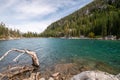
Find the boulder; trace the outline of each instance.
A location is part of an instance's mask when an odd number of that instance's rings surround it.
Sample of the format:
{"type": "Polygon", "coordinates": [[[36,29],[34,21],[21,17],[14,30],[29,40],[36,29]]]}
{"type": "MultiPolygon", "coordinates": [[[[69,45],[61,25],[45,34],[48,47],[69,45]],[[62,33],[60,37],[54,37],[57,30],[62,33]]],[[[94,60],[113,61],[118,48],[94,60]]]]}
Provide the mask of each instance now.
{"type": "Polygon", "coordinates": [[[120,80],[114,75],[112,75],[108,73],[100,71],[87,71],[83,72],[79,74],[72,77],[71,80],[120,80]]]}
{"type": "Polygon", "coordinates": [[[115,76],[120,80],[120,72],[118,75],[115,76]]]}

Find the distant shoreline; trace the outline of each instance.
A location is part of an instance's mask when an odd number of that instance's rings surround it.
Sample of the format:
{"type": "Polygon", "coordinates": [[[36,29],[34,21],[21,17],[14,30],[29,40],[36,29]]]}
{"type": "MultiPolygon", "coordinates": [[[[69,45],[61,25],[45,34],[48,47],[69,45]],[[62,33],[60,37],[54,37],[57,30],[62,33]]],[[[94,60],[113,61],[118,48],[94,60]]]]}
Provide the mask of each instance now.
{"type": "Polygon", "coordinates": [[[4,40],[2,41],[7,40],[14,40],[26,38],[26,39],[29,38],[53,38],[66,39],[84,39],[89,40],[87,39],[92,40],[120,40],[120,39],[103,39],[102,37],[100,38],[92,38],[86,37],[82,38],[78,37],[68,37],[70,38],[62,37],[13,37],[15,38],[11,37],[9,38],[0,38],[0,41],[4,40]]]}
{"type": "Polygon", "coordinates": [[[17,37],[13,37],[15,38],[11,37],[9,38],[0,38],[0,41],[5,40],[14,40],[21,39],[23,38],[17,37]]]}
{"type": "MultiPolygon", "coordinates": [[[[103,39],[102,37],[100,38],[92,38],[86,37],[82,38],[78,37],[69,37],[71,38],[59,37],[62,39],[85,39],[98,40],[120,40],[120,39],[106,39],[108,38],[103,39]]],[[[50,36],[50,38],[51,38],[51,37],[50,36]]]]}

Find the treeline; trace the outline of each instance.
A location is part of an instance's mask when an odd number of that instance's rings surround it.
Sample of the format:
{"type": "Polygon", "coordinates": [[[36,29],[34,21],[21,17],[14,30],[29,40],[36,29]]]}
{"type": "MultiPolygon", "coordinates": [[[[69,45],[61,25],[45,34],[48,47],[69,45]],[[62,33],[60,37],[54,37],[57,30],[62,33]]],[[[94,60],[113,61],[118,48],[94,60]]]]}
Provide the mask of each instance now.
{"type": "Polygon", "coordinates": [[[89,37],[98,37],[96,36],[104,37],[109,35],[113,35],[117,37],[117,39],[120,38],[120,0],[94,0],[94,1],[81,9],[70,15],[50,25],[41,35],[41,36],[52,37],[66,37],[64,36],[80,37],[82,35],[89,37]]]}
{"type": "Polygon", "coordinates": [[[24,33],[21,32],[17,29],[13,29],[15,30],[7,28],[5,24],[2,22],[0,24],[0,39],[10,39],[14,38],[12,39],[17,38],[28,37],[26,38],[35,37],[40,37],[40,34],[34,32],[30,32],[24,33]]]}
{"type": "Polygon", "coordinates": [[[26,32],[28,33],[23,33],[22,36],[25,37],[29,38],[32,37],[40,37],[40,34],[39,34],[35,32],[26,32]]]}
{"type": "Polygon", "coordinates": [[[15,29],[14,30],[12,29],[7,28],[5,24],[1,22],[0,25],[0,39],[4,38],[5,39],[14,38],[21,37],[21,32],[19,30],[15,29]]]}

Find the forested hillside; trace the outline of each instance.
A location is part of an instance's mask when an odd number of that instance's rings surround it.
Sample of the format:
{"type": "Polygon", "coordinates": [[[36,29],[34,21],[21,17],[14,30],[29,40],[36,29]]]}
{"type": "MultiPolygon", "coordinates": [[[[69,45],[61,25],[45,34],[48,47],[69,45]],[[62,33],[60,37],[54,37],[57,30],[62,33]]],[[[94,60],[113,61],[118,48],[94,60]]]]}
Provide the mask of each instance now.
{"type": "Polygon", "coordinates": [[[54,22],[56,23],[53,23],[49,26],[48,27],[41,35],[41,36],[50,37],[65,37],[65,36],[80,37],[82,35],[89,37],[94,37],[98,36],[100,37],[104,37],[108,35],[113,35],[118,37],[116,38],[120,38],[120,0],[94,0],[93,2],[87,5],[79,10],[64,18],[60,19],[61,20],[54,22]]]}
{"type": "Polygon", "coordinates": [[[26,32],[28,33],[23,33],[22,36],[27,38],[36,37],[40,37],[40,34],[35,32],[26,32]]]}
{"type": "Polygon", "coordinates": [[[0,39],[5,39],[16,38],[21,37],[21,34],[19,30],[14,30],[7,28],[5,24],[4,23],[0,23],[0,39]]]}

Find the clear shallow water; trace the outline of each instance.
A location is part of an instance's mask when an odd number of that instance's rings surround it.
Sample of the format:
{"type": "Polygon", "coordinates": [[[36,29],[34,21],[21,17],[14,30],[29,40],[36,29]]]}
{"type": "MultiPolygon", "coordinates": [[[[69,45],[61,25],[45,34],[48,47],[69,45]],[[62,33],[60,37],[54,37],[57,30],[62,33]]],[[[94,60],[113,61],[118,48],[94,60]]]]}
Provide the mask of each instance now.
{"type": "MultiPolygon", "coordinates": [[[[110,65],[111,66],[115,67],[113,68],[118,68],[120,71],[120,41],[113,41],[95,40],[82,40],[76,39],[78,40],[63,39],[45,38],[33,38],[29,39],[25,39],[15,40],[4,41],[0,41],[0,56],[1,56],[7,51],[12,48],[27,49],[31,50],[36,51],[40,61],[41,67],[43,69],[47,67],[52,66],[61,62],[65,63],[72,62],[73,62],[73,59],[84,59],[90,61],[98,61],[103,62],[110,65]]],[[[18,54],[17,55],[14,51],[13,53],[6,57],[4,60],[0,61],[0,69],[1,69],[5,66],[16,64],[16,63],[12,61],[18,54]]],[[[28,56],[23,55],[23,56],[19,58],[19,60],[18,64],[30,64],[31,62],[31,58],[28,56]]]]}

